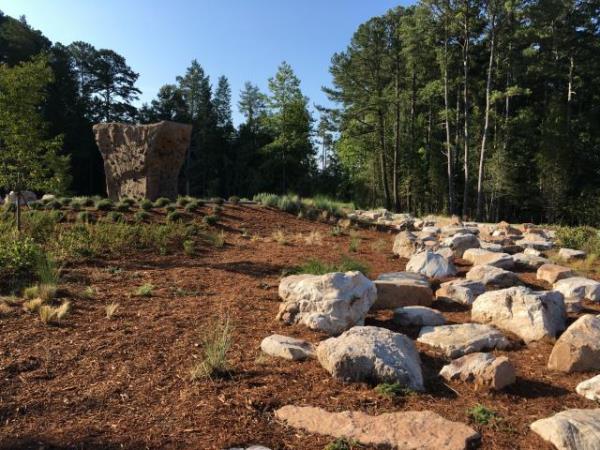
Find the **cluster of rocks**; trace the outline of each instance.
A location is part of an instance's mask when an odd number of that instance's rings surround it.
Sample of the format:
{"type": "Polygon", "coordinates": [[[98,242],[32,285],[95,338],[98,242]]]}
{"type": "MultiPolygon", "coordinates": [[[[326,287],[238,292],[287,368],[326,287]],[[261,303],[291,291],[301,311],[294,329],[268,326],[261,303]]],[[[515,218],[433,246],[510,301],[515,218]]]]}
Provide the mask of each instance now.
{"type": "MultiPolygon", "coordinates": [[[[577,275],[569,268],[550,263],[541,253],[555,246],[552,232],[529,225],[522,231],[506,223],[494,225],[461,224],[439,227],[424,221],[418,222],[404,218],[405,224],[394,241],[393,252],[407,261],[406,271],[381,274],[372,281],[359,272],[333,273],[322,275],[294,275],[281,280],[278,293],[283,301],[277,318],[288,324],[301,324],[330,336],[316,345],[298,339],[277,335],[264,338],[261,349],[270,355],[293,360],[316,358],[324,369],[335,378],[346,381],[365,381],[373,383],[398,383],[408,389],[418,391],[426,390],[421,360],[415,341],[406,335],[380,327],[363,325],[370,310],[392,309],[394,325],[419,329],[416,341],[427,346],[449,360],[438,375],[449,382],[470,383],[474,389],[501,390],[515,382],[518,375],[508,356],[496,356],[492,351],[509,349],[521,341],[526,345],[536,341],[557,339],[548,361],[548,369],[567,373],[600,370],[600,316],[585,314],[567,328],[567,313],[580,311],[583,300],[600,301],[600,283],[577,275]],[[434,301],[455,303],[470,308],[470,323],[447,324],[443,313],[431,307],[434,301]],[[534,290],[523,284],[515,270],[535,272],[537,280],[552,287],[547,290],[534,290]],[[460,265],[473,265],[463,278],[456,278],[457,270],[455,264],[460,257],[460,265]]],[[[276,412],[276,416],[290,425],[314,432],[336,436],[341,432],[365,444],[390,445],[408,440],[401,430],[405,425],[419,429],[422,418],[415,412],[398,413],[395,417],[371,416],[355,412],[332,413],[314,408],[299,408],[288,406],[276,412]],[[400,431],[384,431],[380,424],[398,421],[400,431]],[[374,432],[367,435],[361,431],[368,426],[374,432]]],[[[600,437],[571,436],[600,425],[599,410],[569,410],[550,418],[535,422],[531,429],[560,448],[580,448],[557,445],[560,429],[569,435],[565,439],[582,439],[595,445],[583,448],[600,448],[600,437]]],[[[449,424],[447,428],[458,427],[453,439],[450,434],[432,427],[411,436],[423,442],[422,448],[464,448],[477,434],[463,424],[449,424]]],[[[600,399],[600,375],[580,383],[576,390],[579,394],[594,401],[600,399]]],[[[565,261],[583,257],[581,253],[562,248],[559,253],[565,261]]],[[[383,213],[372,220],[401,220],[383,213]]],[[[436,421],[444,418],[430,416],[427,420],[436,421]]]]}

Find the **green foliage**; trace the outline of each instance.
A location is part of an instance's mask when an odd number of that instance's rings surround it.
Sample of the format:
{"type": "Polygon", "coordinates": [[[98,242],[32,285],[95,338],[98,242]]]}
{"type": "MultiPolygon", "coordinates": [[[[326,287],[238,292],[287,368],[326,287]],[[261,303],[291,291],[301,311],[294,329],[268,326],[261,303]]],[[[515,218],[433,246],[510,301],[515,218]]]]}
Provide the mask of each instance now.
{"type": "Polygon", "coordinates": [[[183,246],[184,254],[188,256],[193,256],[195,253],[195,244],[193,240],[187,240],[183,241],[183,246]]]}
{"type": "Polygon", "coordinates": [[[119,222],[123,222],[125,220],[123,214],[120,212],[116,211],[112,211],[107,214],[107,219],[111,222],[115,223],[119,222]]]}
{"type": "Polygon", "coordinates": [[[228,355],[233,341],[233,325],[229,317],[225,315],[212,320],[203,327],[202,352],[201,361],[194,365],[190,373],[192,381],[204,379],[211,379],[225,375],[229,372],[230,366],[228,355]]]}
{"type": "Polygon", "coordinates": [[[569,248],[584,250],[593,253],[599,254],[600,246],[600,235],[597,229],[587,226],[581,226],[579,227],[560,227],[556,229],[556,236],[561,246],[569,248]]]}
{"type": "Polygon", "coordinates": [[[170,199],[169,199],[165,197],[159,197],[154,203],[154,207],[158,208],[162,208],[170,204],[171,203],[170,199]]]}
{"type": "Polygon", "coordinates": [[[153,203],[148,199],[144,199],[140,201],[139,205],[142,210],[147,211],[151,210],[153,207],[153,203]]]}
{"type": "Polygon", "coordinates": [[[343,438],[337,438],[325,446],[323,450],[352,450],[357,449],[361,447],[356,441],[342,437],[343,438]]]}
{"type": "Polygon", "coordinates": [[[301,206],[301,202],[298,196],[290,196],[287,195],[280,197],[278,201],[277,206],[282,211],[290,213],[295,214],[300,210],[301,206]]]}
{"type": "Polygon", "coordinates": [[[153,284],[147,283],[138,288],[135,293],[135,296],[142,297],[152,297],[154,288],[153,284]]]}
{"type": "Polygon", "coordinates": [[[138,223],[145,222],[149,220],[151,216],[147,211],[143,210],[141,211],[139,211],[134,214],[134,221],[138,223]]]}
{"type": "Polygon", "coordinates": [[[211,204],[212,203],[215,203],[217,205],[223,205],[224,203],[224,199],[220,197],[214,197],[210,199],[211,204]]]}
{"type": "Polygon", "coordinates": [[[481,425],[487,425],[494,421],[498,420],[498,414],[491,410],[480,404],[478,404],[466,411],[471,420],[481,425]]]}
{"type": "Polygon", "coordinates": [[[29,237],[21,237],[6,235],[4,239],[0,241],[0,277],[4,285],[11,289],[17,289],[21,286],[28,284],[36,278],[36,269],[43,253],[39,245],[35,243],[33,239],[29,237]]]}
{"type": "Polygon", "coordinates": [[[60,201],[58,200],[49,200],[45,205],[45,209],[48,210],[57,210],[61,209],[62,205],[60,201]]]}
{"type": "Polygon", "coordinates": [[[184,220],[184,215],[181,213],[177,211],[172,211],[167,214],[166,219],[169,222],[180,222],[184,220]]]}
{"type": "Polygon", "coordinates": [[[230,196],[229,198],[229,202],[234,205],[236,205],[240,203],[240,198],[237,196],[230,196]]]}
{"type": "Polygon", "coordinates": [[[109,199],[101,199],[96,202],[95,205],[96,210],[101,211],[109,211],[113,209],[113,202],[109,199]]]}
{"type": "Polygon", "coordinates": [[[177,206],[183,208],[193,200],[188,197],[180,197],[182,196],[178,197],[176,202],[177,206]]]}
{"type": "Polygon", "coordinates": [[[218,223],[219,217],[213,214],[209,215],[204,216],[202,220],[206,225],[213,226],[218,223]]]}
{"type": "Polygon", "coordinates": [[[96,220],[95,216],[90,212],[88,211],[82,211],[78,213],[77,217],[77,221],[84,223],[94,223],[96,220]]]}
{"type": "Polygon", "coordinates": [[[166,206],[164,208],[167,213],[171,213],[175,211],[176,211],[176,207],[174,204],[170,204],[166,206]]]}
{"type": "Polygon", "coordinates": [[[136,200],[132,198],[126,197],[125,197],[120,200],[120,204],[127,205],[128,207],[132,207],[136,204],[136,200]]]}
{"type": "Polygon", "coordinates": [[[375,392],[382,396],[390,398],[407,396],[408,395],[413,395],[414,391],[404,385],[397,383],[384,383],[378,384],[375,388],[375,392]]]}
{"type": "Polygon", "coordinates": [[[116,212],[117,211],[123,213],[129,212],[131,206],[132,205],[128,202],[121,201],[116,204],[114,208],[116,212]]]}
{"type": "Polygon", "coordinates": [[[352,236],[349,245],[349,251],[354,253],[358,251],[360,244],[361,240],[360,237],[356,236],[352,236]]]}
{"type": "Polygon", "coordinates": [[[77,200],[73,200],[70,205],[70,207],[73,211],[77,212],[81,210],[83,206],[82,202],[77,200]]]}
{"type": "Polygon", "coordinates": [[[336,263],[328,263],[316,258],[311,258],[302,264],[287,271],[287,274],[308,274],[321,275],[334,272],[339,272],[358,271],[366,275],[370,272],[368,265],[357,260],[355,260],[346,256],[336,263]]]}
{"type": "Polygon", "coordinates": [[[191,213],[196,212],[199,207],[199,202],[196,200],[191,200],[190,202],[185,205],[184,210],[189,213],[191,213]]]}

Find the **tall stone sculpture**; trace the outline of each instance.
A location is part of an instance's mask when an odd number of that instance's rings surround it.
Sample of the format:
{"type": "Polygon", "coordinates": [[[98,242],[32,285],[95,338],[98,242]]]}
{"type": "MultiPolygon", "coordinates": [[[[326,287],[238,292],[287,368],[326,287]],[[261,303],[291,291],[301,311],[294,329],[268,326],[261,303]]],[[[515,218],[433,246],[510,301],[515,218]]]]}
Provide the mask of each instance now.
{"type": "Polygon", "coordinates": [[[125,197],[155,199],[159,197],[167,197],[173,199],[177,196],[177,181],[191,138],[192,125],[163,121],[158,123],[147,125],[137,125],[117,123],[96,124],[93,128],[96,142],[104,161],[108,197],[113,200],[125,197]]]}

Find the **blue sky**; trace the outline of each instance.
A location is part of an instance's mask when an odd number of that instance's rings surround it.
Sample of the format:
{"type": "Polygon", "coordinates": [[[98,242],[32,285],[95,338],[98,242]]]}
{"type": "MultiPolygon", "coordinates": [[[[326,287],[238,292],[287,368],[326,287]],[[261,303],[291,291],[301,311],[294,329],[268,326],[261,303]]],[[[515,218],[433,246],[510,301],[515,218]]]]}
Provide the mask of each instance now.
{"type": "Polygon", "coordinates": [[[143,92],[140,101],[149,101],[154,97],[162,84],[174,82],[176,76],[183,73],[191,60],[196,57],[214,82],[222,73],[228,77],[232,86],[234,119],[237,124],[241,119],[237,109],[238,93],[246,80],[251,81],[266,91],[268,78],[274,74],[280,61],[287,60],[301,79],[303,92],[310,98],[311,104],[327,104],[320,87],[330,83],[328,68],[332,54],[345,48],[358,25],[368,19],[404,2],[385,0],[170,0],[2,0],[0,8],[4,13],[16,17],[24,14],[31,26],[40,30],[52,41],[68,44],[76,40],[86,41],[99,48],[110,48],[125,56],[131,67],[140,74],[138,86],[143,92]]]}

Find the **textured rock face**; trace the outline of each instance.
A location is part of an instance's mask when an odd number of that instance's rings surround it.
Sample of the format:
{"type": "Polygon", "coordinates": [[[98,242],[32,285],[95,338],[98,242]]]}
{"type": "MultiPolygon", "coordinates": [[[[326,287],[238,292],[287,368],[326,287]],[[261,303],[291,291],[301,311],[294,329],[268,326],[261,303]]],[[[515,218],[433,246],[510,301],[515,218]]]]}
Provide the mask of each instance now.
{"type": "Polygon", "coordinates": [[[301,323],[314,330],[321,331],[331,335],[339,334],[353,326],[362,324],[367,313],[375,301],[377,294],[375,285],[360,272],[355,271],[343,273],[338,272],[321,275],[295,275],[286,277],[280,281],[279,294],[284,302],[280,307],[277,318],[287,323],[301,323]]]}
{"type": "Polygon", "coordinates": [[[433,278],[440,278],[452,276],[456,275],[456,269],[450,261],[440,254],[429,251],[424,251],[411,257],[406,266],[406,271],[417,273],[433,278]]]}
{"type": "Polygon", "coordinates": [[[574,276],[573,271],[569,268],[554,264],[544,264],[538,268],[536,275],[537,279],[543,280],[551,284],[552,284],[560,280],[574,276]]]}
{"type": "Polygon", "coordinates": [[[543,238],[538,235],[528,235],[525,239],[517,240],[516,244],[524,248],[532,248],[541,251],[545,251],[549,250],[553,248],[553,243],[543,238]]]}
{"type": "Polygon", "coordinates": [[[479,434],[465,424],[447,420],[437,414],[430,411],[413,411],[389,413],[373,416],[360,412],[346,411],[338,413],[331,413],[317,407],[300,407],[288,405],[275,411],[275,417],[293,427],[302,429],[308,432],[339,438],[343,437],[368,446],[388,448],[399,450],[464,450],[471,447],[479,438],[479,434]]]}
{"type": "Polygon", "coordinates": [[[564,261],[571,262],[580,259],[585,259],[586,255],[585,251],[573,249],[566,248],[562,248],[559,250],[558,257],[564,261]]]}
{"type": "Polygon", "coordinates": [[[424,343],[442,351],[450,358],[457,358],[467,354],[484,350],[503,349],[509,347],[509,341],[500,331],[488,325],[469,323],[448,325],[432,327],[423,327],[419,333],[418,342],[424,343]]]}
{"type": "Polygon", "coordinates": [[[314,349],[312,344],[303,340],[285,336],[275,334],[264,338],[261,344],[261,350],[265,353],[271,356],[278,357],[290,360],[304,360],[314,355],[314,349]]]}
{"type": "Polygon", "coordinates": [[[458,303],[466,305],[471,305],[477,297],[485,292],[485,287],[482,282],[466,280],[453,280],[441,284],[440,288],[436,291],[436,298],[440,300],[458,303]]]}
{"type": "Polygon", "coordinates": [[[401,231],[396,237],[393,244],[393,252],[394,254],[404,258],[409,258],[418,250],[419,244],[415,235],[409,231],[401,231]]]}
{"type": "Polygon", "coordinates": [[[413,341],[405,335],[382,328],[371,326],[356,326],[345,332],[338,337],[328,339],[320,343],[317,348],[317,357],[322,366],[335,378],[350,381],[363,381],[396,383],[397,382],[414,390],[423,390],[423,380],[419,354],[413,341]]]}
{"type": "Polygon", "coordinates": [[[494,252],[482,249],[467,249],[462,258],[470,262],[474,265],[489,265],[500,268],[509,270],[513,268],[514,264],[513,258],[508,253],[494,252]]]}
{"type": "Polygon", "coordinates": [[[377,299],[372,309],[395,309],[402,306],[419,305],[427,306],[431,305],[433,298],[433,293],[429,282],[425,276],[420,274],[409,272],[395,272],[382,274],[374,282],[377,289],[377,299]]]}
{"type": "Polygon", "coordinates": [[[600,370],[600,316],[596,316],[588,314],[582,316],[571,325],[560,337],[555,344],[549,358],[548,368],[568,373],[582,371],[600,370]]]}
{"type": "Polygon", "coordinates": [[[462,257],[465,251],[472,248],[479,248],[480,244],[479,240],[475,235],[468,233],[459,233],[447,238],[443,241],[443,245],[448,247],[453,250],[454,256],[458,257],[462,257]]]}
{"type": "Polygon", "coordinates": [[[576,388],[576,392],[580,395],[588,399],[595,401],[600,401],[600,374],[590,379],[585,380],[578,384],[576,388]]]}
{"type": "Polygon", "coordinates": [[[430,308],[422,306],[409,306],[395,309],[393,319],[395,323],[401,326],[436,326],[445,324],[446,322],[445,318],[440,311],[430,308]]]}
{"type": "Polygon", "coordinates": [[[544,257],[534,255],[529,252],[525,251],[526,252],[513,254],[512,257],[515,264],[516,268],[523,270],[537,270],[541,266],[550,262],[544,257]]]}
{"type": "Polygon", "coordinates": [[[466,280],[478,281],[485,285],[485,286],[490,285],[498,287],[509,287],[521,284],[520,280],[516,274],[507,270],[487,265],[478,265],[472,267],[466,275],[466,280]]]}
{"type": "Polygon", "coordinates": [[[600,408],[598,409],[569,409],[556,414],[550,417],[533,422],[530,426],[531,430],[538,434],[541,438],[552,443],[559,450],[596,450],[600,448],[600,408]]]}
{"type": "Polygon", "coordinates": [[[560,280],[553,285],[553,289],[562,293],[565,299],[578,300],[580,301],[586,298],[593,301],[600,301],[600,283],[594,280],[582,277],[572,277],[560,280]]]}
{"type": "Polygon", "coordinates": [[[476,387],[486,389],[499,390],[515,382],[516,378],[515,369],[506,356],[496,357],[490,353],[473,353],[454,360],[449,364],[443,367],[439,374],[448,381],[459,380],[466,382],[474,383],[476,387]]]}
{"type": "Polygon", "coordinates": [[[116,123],[97,124],[93,128],[97,145],[104,160],[108,197],[114,200],[124,197],[155,199],[162,196],[174,199],[177,195],[177,179],[190,143],[192,126],[173,122],[161,122],[150,125],[136,125],[116,123]]]}
{"type": "Polygon", "coordinates": [[[552,338],[565,327],[566,314],[563,296],[559,292],[551,291],[536,292],[524,287],[515,287],[496,291],[487,292],[479,296],[472,305],[471,318],[476,322],[492,324],[501,329],[512,332],[521,338],[527,343],[545,338],[552,338]]]}

